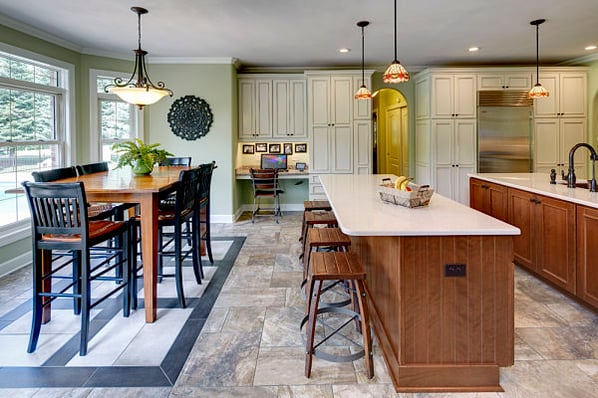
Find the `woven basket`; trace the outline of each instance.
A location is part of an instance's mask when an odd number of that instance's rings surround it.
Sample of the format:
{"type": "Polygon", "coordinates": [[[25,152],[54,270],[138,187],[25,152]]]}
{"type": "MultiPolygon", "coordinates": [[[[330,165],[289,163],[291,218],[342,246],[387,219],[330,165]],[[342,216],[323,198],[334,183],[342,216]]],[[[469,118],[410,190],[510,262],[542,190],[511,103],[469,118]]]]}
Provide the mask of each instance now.
{"type": "Polygon", "coordinates": [[[411,208],[424,206],[428,205],[433,194],[434,190],[427,185],[420,186],[416,184],[409,183],[408,185],[411,189],[411,191],[406,191],[395,189],[393,184],[384,184],[377,187],[378,192],[381,200],[384,202],[411,208]]]}

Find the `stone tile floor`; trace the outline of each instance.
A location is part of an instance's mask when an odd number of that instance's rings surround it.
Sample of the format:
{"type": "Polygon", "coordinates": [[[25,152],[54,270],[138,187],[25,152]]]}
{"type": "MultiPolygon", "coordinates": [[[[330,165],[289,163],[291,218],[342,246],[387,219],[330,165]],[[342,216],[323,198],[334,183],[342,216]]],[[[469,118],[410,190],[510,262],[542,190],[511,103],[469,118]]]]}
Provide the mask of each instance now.
{"type": "MultiPolygon", "coordinates": [[[[505,393],[419,394],[395,393],[379,351],[375,348],[375,379],[367,380],[361,360],[351,363],[332,363],[315,358],[311,379],[303,377],[304,352],[298,327],[304,311],[298,288],[301,278],[301,268],[298,258],[300,247],[298,240],[301,218],[300,213],[286,213],[279,224],[268,218],[260,218],[253,225],[246,214],[235,224],[217,224],[213,226],[213,236],[247,236],[245,243],[201,333],[196,341],[174,388],[0,389],[0,397],[147,397],[324,397],[328,398],[363,397],[469,397],[474,398],[523,397],[598,397],[598,316],[521,270],[517,269],[515,294],[516,362],[512,368],[501,368],[501,383],[505,393]]],[[[6,299],[29,289],[29,279],[18,272],[0,279],[0,313],[6,309],[6,299]]],[[[347,351],[345,346],[330,347],[339,352],[347,351]]]]}

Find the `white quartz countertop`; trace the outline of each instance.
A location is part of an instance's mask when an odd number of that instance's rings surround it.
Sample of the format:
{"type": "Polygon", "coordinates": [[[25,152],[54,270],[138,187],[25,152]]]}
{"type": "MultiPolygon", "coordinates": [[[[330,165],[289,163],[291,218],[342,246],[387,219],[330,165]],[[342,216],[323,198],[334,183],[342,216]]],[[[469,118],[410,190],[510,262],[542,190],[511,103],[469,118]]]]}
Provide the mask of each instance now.
{"type": "MultiPolygon", "coordinates": [[[[567,201],[595,208],[598,208],[598,193],[593,193],[584,188],[567,188],[566,181],[562,181],[561,177],[557,175],[557,184],[550,184],[550,176],[545,173],[482,173],[478,174],[469,174],[470,177],[474,177],[483,180],[496,183],[510,187],[567,201]]],[[[583,182],[579,179],[578,182],[583,182]]]]}
{"type": "Polygon", "coordinates": [[[395,175],[372,175],[328,174],[319,176],[321,182],[337,218],[339,226],[344,233],[354,236],[446,236],[469,235],[520,235],[519,229],[440,195],[434,193],[428,207],[409,208],[382,202],[376,190],[384,178],[396,179],[395,175]]]}

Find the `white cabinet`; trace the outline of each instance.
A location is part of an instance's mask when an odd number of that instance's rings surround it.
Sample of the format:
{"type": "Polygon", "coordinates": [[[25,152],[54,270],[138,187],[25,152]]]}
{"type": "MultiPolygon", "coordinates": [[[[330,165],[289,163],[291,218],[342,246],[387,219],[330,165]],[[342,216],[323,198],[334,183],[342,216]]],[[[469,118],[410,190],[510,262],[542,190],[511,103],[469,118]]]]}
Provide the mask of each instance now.
{"type": "MultiPolygon", "coordinates": [[[[586,119],[582,118],[541,118],[534,121],[534,151],[535,155],[534,162],[534,171],[541,173],[550,173],[550,170],[554,168],[560,177],[562,169],[567,175],[569,162],[569,151],[575,144],[587,141],[586,133],[587,127],[586,119]]],[[[574,160],[575,173],[579,180],[589,177],[586,168],[587,162],[589,158],[589,152],[582,148],[576,152],[574,160]]]]}
{"type": "Polygon", "coordinates": [[[520,71],[522,72],[512,71],[505,72],[499,71],[495,71],[491,72],[487,72],[479,73],[477,77],[477,90],[529,90],[532,86],[532,75],[531,71],[520,71]]]}
{"type": "Polygon", "coordinates": [[[585,72],[566,72],[550,71],[548,72],[541,72],[539,76],[539,81],[549,92],[549,97],[534,100],[534,114],[536,118],[541,117],[586,117],[587,111],[587,76],[585,72]]]}
{"type": "Polygon", "coordinates": [[[306,108],[306,83],[303,75],[279,75],[274,77],[270,75],[240,75],[238,82],[238,94],[239,136],[240,140],[254,140],[258,138],[274,138],[284,140],[307,137],[306,108]]]}
{"type": "Polygon", "coordinates": [[[263,79],[240,79],[238,86],[238,97],[239,101],[238,105],[239,121],[239,137],[243,139],[251,139],[261,137],[272,137],[272,84],[271,80],[263,79]]]}
{"type": "Polygon", "coordinates": [[[431,76],[431,91],[430,95],[431,105],[431,118],[476,118],[476,78],[475,74],[435,74],[431,76]]]}
{"type": "MultiPolygon", "coordinates": [[[[354,101],[355,92],[361,84],[361,78],[360,74],[348,72],[330,72],[326,73],[316,72],[307,73],[309,143],[310,199],[326,198],[319,182],[318,173],[369,173],[371,169],[371,101],[354,101]]],[[[366,85],[370,87],[370,77],[366,75],[366,85]]]]}
{"type": "Polygon", "coordinates": [[[434,163],[432,180],[436,190],[440,194],[465,204],[469,203],[469,182],[466,174],[475,172],[476,128],[476,119],[459,119],[457,120],[433,120],[431,126],[432,130],[431,134],[434,150],[433,158],[434,163]]]}
{"type": "Polygon", "coordinates": [[[275,79],[272,81],[273,93],[273,137],[278,138],[303,138],[307,137],[306,105],[306,83],[304,79],[275,79]]]}

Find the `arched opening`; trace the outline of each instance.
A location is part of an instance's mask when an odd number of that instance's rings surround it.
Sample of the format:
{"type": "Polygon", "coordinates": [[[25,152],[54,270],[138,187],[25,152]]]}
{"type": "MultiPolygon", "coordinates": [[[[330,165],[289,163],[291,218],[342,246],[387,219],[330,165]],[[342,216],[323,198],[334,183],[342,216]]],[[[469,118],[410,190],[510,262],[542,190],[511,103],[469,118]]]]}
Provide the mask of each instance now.
{"type": "Polygon", "coordinates": [[[382,174],[409,175],[409,160],[408,105],[406,100],[402,93],[397,90],[389,88],[382,88],[374,93],[373,102],[373,174],[382,174]]]}

